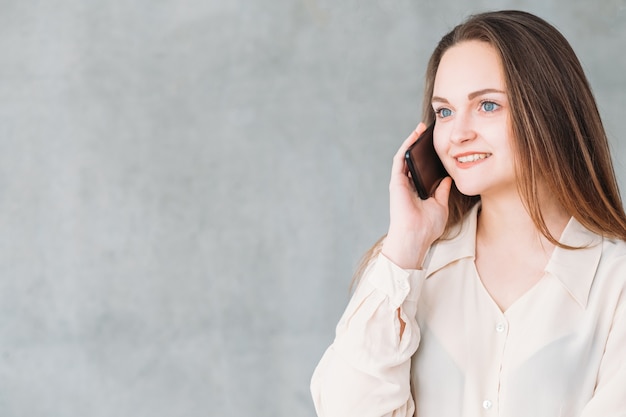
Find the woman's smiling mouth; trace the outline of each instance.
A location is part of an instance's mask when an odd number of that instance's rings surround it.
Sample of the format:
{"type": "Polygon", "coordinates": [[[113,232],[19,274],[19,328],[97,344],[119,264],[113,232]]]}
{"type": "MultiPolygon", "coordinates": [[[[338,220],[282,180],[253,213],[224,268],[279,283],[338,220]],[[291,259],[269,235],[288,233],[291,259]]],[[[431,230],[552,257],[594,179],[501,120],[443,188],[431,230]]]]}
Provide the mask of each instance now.
{"type": "Polygon", "coordinates": [[[474,162],[481,160],[483,160],[491,156],[491,154],[489,153],[476,153],[472,154],[468,154],[460,156],[455,157],[456,161],[462,164],[474,162]]]}

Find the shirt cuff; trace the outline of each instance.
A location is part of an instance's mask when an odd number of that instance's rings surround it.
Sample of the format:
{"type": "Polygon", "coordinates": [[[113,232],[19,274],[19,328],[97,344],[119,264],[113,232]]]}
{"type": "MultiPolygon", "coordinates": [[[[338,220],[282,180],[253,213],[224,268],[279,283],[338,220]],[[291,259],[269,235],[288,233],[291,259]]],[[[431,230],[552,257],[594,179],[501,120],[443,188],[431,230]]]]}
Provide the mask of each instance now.
{"type": "Polygon", "coordinates": [[[425,277],[425,270],[402,269],[380,252],[367,278],[371,284],[379,291],[386,295],[394,306],[400,307],[405,300],[416,302],[419,296],[425,277]]]}

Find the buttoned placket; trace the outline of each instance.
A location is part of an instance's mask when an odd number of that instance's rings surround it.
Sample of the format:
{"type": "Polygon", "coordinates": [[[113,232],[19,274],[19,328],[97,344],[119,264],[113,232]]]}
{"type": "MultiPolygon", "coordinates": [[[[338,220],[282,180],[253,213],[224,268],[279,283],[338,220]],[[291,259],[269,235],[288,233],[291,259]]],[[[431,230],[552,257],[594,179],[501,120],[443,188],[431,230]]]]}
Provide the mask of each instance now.
{"type": "Polygon", "coordinates": [[[504,314],[499,312],[494,323],[491,324],[494,344],[492,351],[494,355],[490,364],[490,369],[486,370],[489,374],[488,383],[485,389],[484,397],[481,403],[483,411],[482,415],[489,416],[495,416],[499,415],[499,399],[500,387],[503,365],[503,360],[508,334],[509,324],[504,314]]]}

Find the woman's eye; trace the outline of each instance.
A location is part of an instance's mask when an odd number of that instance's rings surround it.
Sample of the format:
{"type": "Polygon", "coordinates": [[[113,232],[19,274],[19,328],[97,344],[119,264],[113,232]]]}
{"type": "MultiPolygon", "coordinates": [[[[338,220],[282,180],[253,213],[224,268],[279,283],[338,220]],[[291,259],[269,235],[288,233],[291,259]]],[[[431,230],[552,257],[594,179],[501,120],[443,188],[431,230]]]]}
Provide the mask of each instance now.
{"type": "Polygon", "coordinates": [[[448,117],[452,115],[452,111],[450,109],[446,108],[441,108],[437,110],[436,113],[440,118],[443,118],[448,117]]]}
{"type": "Polygon", "coordinates": [[[486,101],[481,103],[481,107],[483,111],[488,112],[492,112],[498,109],[499,107],[499,105],[493,102],[489,101],[486,101]]]}

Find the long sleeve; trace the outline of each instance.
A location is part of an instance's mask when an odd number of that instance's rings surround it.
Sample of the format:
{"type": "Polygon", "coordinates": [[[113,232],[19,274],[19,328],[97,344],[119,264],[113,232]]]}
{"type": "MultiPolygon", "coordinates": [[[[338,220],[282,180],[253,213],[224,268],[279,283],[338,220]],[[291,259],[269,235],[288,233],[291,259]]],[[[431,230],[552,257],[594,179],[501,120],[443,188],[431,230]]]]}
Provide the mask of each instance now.
{"type": "Polygon", "coordinates": [[[584,417],[626,417],[626,302],[623,302],[620,307],[615,316],[603,355],[594,396],[585,407],[581,416],[584,417]]]}
{"type": "Polygon", "coordinates": [[[410,388],[410,369],[411,357],[419,346],[420,334],[415,317],[418,297],[424,278],[424,271],[402,270],[381,254],[374,261],[365,272],[337,327],[335,340],[323,356],[312,377],[311,390],[318,417],[386,417],[411,417],[415,411],[410,388]],[[406,325],[401,338],[398,311],[406,325]]]}

